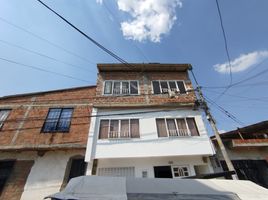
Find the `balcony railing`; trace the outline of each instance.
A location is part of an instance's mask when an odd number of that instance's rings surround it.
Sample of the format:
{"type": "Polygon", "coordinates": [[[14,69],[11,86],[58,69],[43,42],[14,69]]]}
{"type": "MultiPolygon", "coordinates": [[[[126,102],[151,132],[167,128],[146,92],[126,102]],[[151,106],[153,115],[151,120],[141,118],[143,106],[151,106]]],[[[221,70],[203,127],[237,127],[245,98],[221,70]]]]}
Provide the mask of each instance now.
{"type": "Polygon", "coordinates": [[[169,130],[169,135],[170,137],[181,136],[190,136],[190,134],[188,130],[186,129],[179,129],[177,130],[169,130]]]}
{"type": "Polygon", "coordinates": [[[121,132],[121,133],[117,131],[110,131],[108,135],[109,138],[112,139],[128,138],[130,138],[130,133],[128,132],[121,132]]]}

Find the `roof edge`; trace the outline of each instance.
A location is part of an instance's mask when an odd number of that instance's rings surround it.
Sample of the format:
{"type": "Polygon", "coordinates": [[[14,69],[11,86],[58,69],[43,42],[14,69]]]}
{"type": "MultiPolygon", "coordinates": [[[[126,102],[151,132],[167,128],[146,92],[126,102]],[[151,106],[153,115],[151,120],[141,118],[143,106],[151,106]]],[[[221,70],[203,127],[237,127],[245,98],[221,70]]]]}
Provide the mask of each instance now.
{"type": "Polygon", "coordinates": [[[60,92],[70,90],[76,90],[80,89],[93,88],[97,86],[95,85],[91,85],[89,86],[84,86],[74,87],[59,89],[44,91],[35,92],[25,93],[17,94],[13,95],[9,95],[0,97],[0,100],[12,98],[18,97],[29,96],[41,94],[45,94],[49,93],[60,92]]]}

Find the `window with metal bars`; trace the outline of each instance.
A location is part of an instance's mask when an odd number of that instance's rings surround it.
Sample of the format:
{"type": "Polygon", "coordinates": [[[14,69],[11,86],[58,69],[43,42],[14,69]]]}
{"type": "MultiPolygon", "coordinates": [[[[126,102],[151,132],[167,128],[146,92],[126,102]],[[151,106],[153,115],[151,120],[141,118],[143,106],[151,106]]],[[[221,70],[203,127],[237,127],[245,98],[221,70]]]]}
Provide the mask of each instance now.
{"type": "Polygon", "coordinates": [[[103,94],[106,95],[135,95],[139,94],[138,85],[138,81],[132,80],[120,81],[110,80],[106,80],[104,84],[104,90],[103,94]]]}
{"type": "Polygon", "coordinates": [[[46,133],[47,132],[69,132],[73,110],[73,108],[50,108],[47,116],[42,129],[42,132],[46,133]]]}
{"type": "Polygon", "coordinates": [[[172,166],[173,177],[175,178],[178,177],[182,177],[189,176],[189,170],[187,166],[172,166]]]}
{"type": "Polygon", "coordinates": [[[103,139],[124,138],[138,138],[140,137],[139,128],[139,119],[102,119],[101,121],[100,119],[99,138],[99,139],[103,139]]]}
{"type": "Polygon", "coordinates": [[[185,86],[184,81],[172,80],[155,80],[157,81],[152,81],[153,90],[154,94],[159,94],[168,93],[169,91],[173,91],[178,93],[180,94],[184,94],[186,93],[186,89],[185,86]]]}
{"type": "Polygon", "coordinates": [[[199,136],[199,134],[194,118],[158,118],[157,117],[156,122],[158,137],[165,137],[188,136],[199,136]]]}
{"type": "Polygon", "coordinates": [[[9,109],[1,109],[0,112],[0,130],[1,130],[4,124],[4,123],[8,116],[11,110],[9,109]]]}

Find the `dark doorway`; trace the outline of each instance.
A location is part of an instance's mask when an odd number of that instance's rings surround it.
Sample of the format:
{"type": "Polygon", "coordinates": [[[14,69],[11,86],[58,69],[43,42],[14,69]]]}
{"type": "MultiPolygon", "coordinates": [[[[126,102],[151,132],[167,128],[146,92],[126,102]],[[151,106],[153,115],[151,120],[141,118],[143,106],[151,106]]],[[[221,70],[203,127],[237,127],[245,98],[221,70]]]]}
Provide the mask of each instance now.
{"type": "Polygon", "coordinates": [[[12,171],[15,161],[0,161],[0,197],[1,195],[1,194],[4,188],[6,182],[12,171]]]}
{"type": "Polygon", "coordinates": [[[85,161],[84,163],[84,158],[80,158],[82,159],[73,159],[71,165],[70,173],[68,179],[68,181],[72,178],[85,175],[86,165],[85,161]]]}
{"type": "MultiPolygon", "coordinates": [[[[232,162],[239,178],[241,180],[249,180],[256,183],[257,184],[262,186],[268,188],[268,165],[266,161],[264,160],[232,160],[232,162]]],[[[227,167],[225,162],[223,161],[221,161],[222,166],[224,171],[227,171],[227,167]]]]}
{"type": "Polygon", "coordinates": [[[173,178],[172,173],[171,166],[157,166],[153,168],[155,169],[154,170],[155,178],[173,178]]]}

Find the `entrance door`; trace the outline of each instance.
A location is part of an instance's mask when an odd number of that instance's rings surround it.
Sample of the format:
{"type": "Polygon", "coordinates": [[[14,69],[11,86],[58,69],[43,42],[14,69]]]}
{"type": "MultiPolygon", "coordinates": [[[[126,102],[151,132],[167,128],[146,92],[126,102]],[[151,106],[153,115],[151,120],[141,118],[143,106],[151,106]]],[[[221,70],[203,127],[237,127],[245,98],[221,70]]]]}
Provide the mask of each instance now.
{"type": "Polygon", "coordinates": [[[0,161],[0,197],[2,192],[2,191],[4,188],[6,182],[12,171],[15,161],[0,161]]]}
{"type": "Polygon", "coordinates": [[[154,170],[155,178],[173,178],[172,173],[171,166],[157,166],[153,168],[155,169],[154,170]]]}

